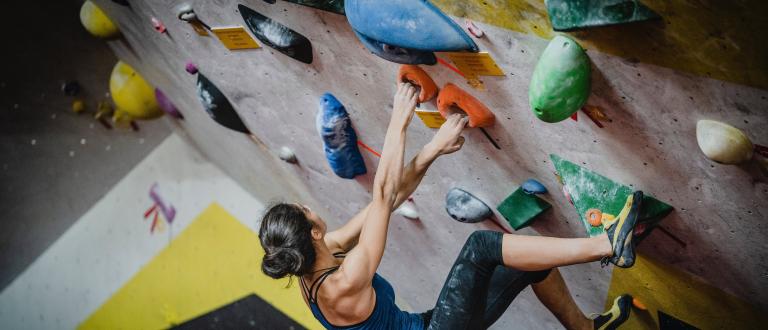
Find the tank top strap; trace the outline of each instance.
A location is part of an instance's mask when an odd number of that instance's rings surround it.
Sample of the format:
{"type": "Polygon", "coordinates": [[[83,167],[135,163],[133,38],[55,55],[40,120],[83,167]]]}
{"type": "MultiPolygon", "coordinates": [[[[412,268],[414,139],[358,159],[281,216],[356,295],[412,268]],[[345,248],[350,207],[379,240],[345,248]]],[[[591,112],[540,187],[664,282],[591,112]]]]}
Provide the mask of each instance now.
{"type": "Polygon", "coordinates": [[[320,287],[327,277],[339,269],[339,265],[331,268],[324,271],[318,278],[314,280],[308,289],[302,278],[302,286],[305,290],[305,293],[310,303],[317,304],[317,294],[319,291],[320,287]]]}

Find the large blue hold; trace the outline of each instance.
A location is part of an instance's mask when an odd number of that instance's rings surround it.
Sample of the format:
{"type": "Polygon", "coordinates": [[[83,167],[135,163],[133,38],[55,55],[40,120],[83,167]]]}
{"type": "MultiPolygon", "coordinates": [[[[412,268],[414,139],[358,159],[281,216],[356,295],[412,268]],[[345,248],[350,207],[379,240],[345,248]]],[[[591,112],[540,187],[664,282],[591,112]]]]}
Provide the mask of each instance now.
{"type": "Polygon", "coordinates": [[[325,93],[321,98],[320,103],[320,107],[316,117],[316,126],[319,133],[323,140],[325,154],[330,166],[336,175],[342,178],[351,179],[358,175],[365,174],[367,171],[362,156],[359,151],[357,144],[357,136],[352,126],[350,117],[343,105],[330,93],[325,93]]]}
{"type": "Polygon", "coordinates": [[[437,59],[433,52],[429,51],[406,49],[385,44],[367,37],[356,31],[354,31],[357,36],[364,46],[375,55],[387,60],[395,63],[417,65],[422,64],[429,65],[433,65],[437,63],[437,59]]]}
{"type": "Polygon", "coordinates": [[[385,44],[401,48],[433,52],[450,51],[468,51],[477,52],[478,48],[474,41],[450,18],[427,0],[345,0],[345,11],[349,22],[354,30],[367,37],[385,44]]]}

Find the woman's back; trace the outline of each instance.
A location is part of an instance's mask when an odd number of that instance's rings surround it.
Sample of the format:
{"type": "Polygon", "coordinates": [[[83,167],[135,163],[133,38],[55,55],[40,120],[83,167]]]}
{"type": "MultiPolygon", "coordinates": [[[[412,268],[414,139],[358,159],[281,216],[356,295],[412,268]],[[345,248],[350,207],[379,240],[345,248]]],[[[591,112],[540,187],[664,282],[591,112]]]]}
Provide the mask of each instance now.
{"type": "Polygon", "coordinates": [[[402,311],[395,304],[395,295],[392,286],[381,276],[375,274],[372,281],[371,289],[353,293],[353,296],[345,296],[334,290],[338,284],[331,276],[339,267],[335,267],[326,271],[318,277],[309,285],[302,279],[302,288],[311,310],[316,319],[327,329],[408,329],[419,330],[424,329],[424,323],[420,315],[402,311]],[[332,320],[347,319],[363,320],[353,324],[328,321],[332,320]],[[366,301],[371,298],[371,303],[366,301]]]}

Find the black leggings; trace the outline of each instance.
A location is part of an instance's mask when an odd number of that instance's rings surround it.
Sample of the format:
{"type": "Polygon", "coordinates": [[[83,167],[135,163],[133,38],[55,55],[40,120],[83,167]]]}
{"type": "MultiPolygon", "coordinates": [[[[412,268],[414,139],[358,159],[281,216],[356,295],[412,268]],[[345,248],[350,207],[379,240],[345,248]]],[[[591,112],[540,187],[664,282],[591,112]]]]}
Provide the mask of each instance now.
{"type": "Polygon", "coordinates": [[[426,312],[423,316],[429,329],[485,329],[491,326],[505,311],[518,294],[530,284],[540,282],[548,276],[550,270],[531,272],[522,271],[511,268],[504,267],[502,256],[502,233],[491,231],[476,231],[468,238],[448,275],[435,307],[432,311],[426,312]]]}

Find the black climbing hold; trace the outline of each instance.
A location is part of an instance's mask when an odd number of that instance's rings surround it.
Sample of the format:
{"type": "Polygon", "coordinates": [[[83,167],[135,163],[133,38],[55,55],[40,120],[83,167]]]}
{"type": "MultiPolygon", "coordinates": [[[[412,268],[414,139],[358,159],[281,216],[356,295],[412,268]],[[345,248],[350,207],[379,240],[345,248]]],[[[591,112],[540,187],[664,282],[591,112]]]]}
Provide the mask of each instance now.
{"type": "Polygon", "coordinates": [[[201,73],[198,74],[197,89],[198,97],[209,116],[215,121],[221,125],[233,130],[247,134],[251,133],[245,125],[229,101],[219,89],[208,79],[201,73]]]}
{"type": "Polygon", "coordinates": [[[256,37],[266,45],[277,50],[282,53],[297,60],[308,64],[312,63],[313,57],[312,44],[306,37],[275,21],[241,4],[238,8],[246,24],[256,37]]]}

